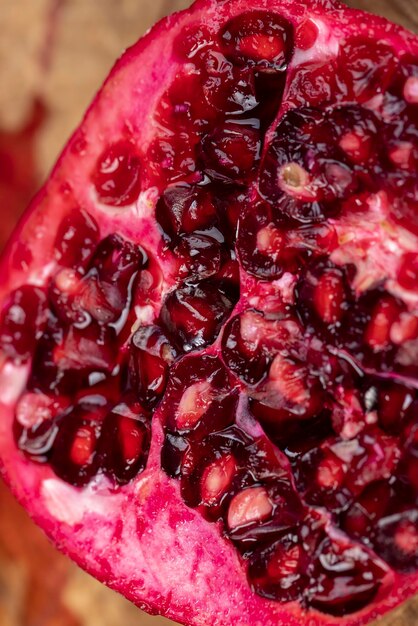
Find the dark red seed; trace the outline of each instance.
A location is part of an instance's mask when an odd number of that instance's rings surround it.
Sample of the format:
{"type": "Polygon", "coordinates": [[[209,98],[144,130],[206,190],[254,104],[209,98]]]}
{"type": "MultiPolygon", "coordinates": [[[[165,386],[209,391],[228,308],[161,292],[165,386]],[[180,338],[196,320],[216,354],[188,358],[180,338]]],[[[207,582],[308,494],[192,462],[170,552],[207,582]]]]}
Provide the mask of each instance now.
{"type": "Polygon", "coordinates": [[[38,462],[47,462],[53,445],[58,428],[55,422],[68,408],[70,404],[68,399],[61,397],[54,397],[39,393],[25,392],[16,405],[14,428],[14,434],[18,448],[22,451],[30,458],[38,462]]]}
{"type": "Polygon", "coordinates": [[[285,20],[267,11],[258,11],[244,13],[228,22],[221,32],[222,44],[224,52],[234,63],[245,65],[254,65],[259,69],[281,71],[286,69],[293,50],[293,37],[292,26],[285,20]]]}
{"type": "MultiPolygon", "coordinates": [[[[168,429],[171,433],[180,430],[185,430],[200,426],[201,419],[210,408],[212,418],[218,423],[220,428],[230,422],[230,414],[232,411],[232,421],[234,417],[234,411],[230,408],[222,410],[224,400],[227,405],[236,403],[235,396],[231,398],[229,377],[226,369],[220,360],[216,357],[207,355],[199,356],[191,355],[183,358],[173,365],[170,372],[170,376],[167,388],[161,407],[162,416],[168,429]]],[[[210,427],[210,433],[214,427],[214,423],[209,420],[205,427],[210,427]]]]}
{"type": "Polygon", "coordinates": [[[155,178],[155,184],[159,186],[177,182],[191,182],[196,180],[196,146],[199,138],[189,131],[176,124],[173,130],[162,131],[160,135],[155,138],[150,145],[146,158],[150,174],[153,174],[155,178]]]}
{"type": "Polygon", "coordinates": [[[388,295],[382,297],[376,305],[371,313],[371,318],[365,330],[364,337],[364,342],[375,351],[381,351],[389,344],[391,337],[391,329],[393,324],[401,313],[401,307],[398,301],[394,298],[388,295]]]}
{"type": "Polygon", "coordinates": [[[133,144],[127,141],[119,141],[106,148],[100,156],[97,163],[95,171],[92,174],[92,181],[96,191],[99,201],[106,205],[121,207],[127,206],[135,202],[139,195],[141,188],[141,165],[139,156],[137,150],[133,144]]]}
{"type": "Polygon", "coordinates": [[[377,406],[379,425],[387,432],[399,433],[404,423],[404,420],[409,410],[412,406],[415,397],[415,393],[413,389],[401,385],[391,384],[385,384],[378,390],[377,406]]]}
{"type": "Polygon", "coordinates": [[[185,351],[201,348],[213,342],[219,333],[222,325],[230,314],[235,304],[233,294],[227,294],[220,290],[215,283],[201,282],[195,285],[186,285],[169,294],[165,301],[161,313],[161,320],[163,324],[179,344],[180,348],[185,351]]]}
{"type": "Polygon", "coordinates": [[[132,337],[129,368],[130,387],[142,402],[147,406],[154,406],[164,393],[170,367],[177,355],[175,350],[161,329],[157,326],[143,326],[132,337]]]}
{"type": "Polygon", "coordinates": [[[90,267],[96,270],[101,281],[113,284],[117,284],[119,288],[126,288],[133,274],[146,266],[148,258],[146,253],[142,247],[137,245],[117,234],[112,234],[105,238],[96,249],[95,254],[90,267]]]}
{"type": "Polygon", "coordinates": [[[99,460],[97,452],[103,417],[103,407],[92,407],[92,411],[86,410],[80,407],[76,407],[57,422],[58,430],[53,445],[50,458],[51,467],[61,479],[75,486],[84,486],[95,476],[99,469],[99,460]]]}
{"type": "Polygon", "coordinates": [[[218,273],[221,265],[221,244],[216,240],[211,237],[199,234],[182,236],[176,249],[176,253],[180,259],[179,276],[182,278],[193,278],[201,280],[212,276],[218,273]]]}
{"type": "Polygon", "coordinates": [[[336,101],[340,100],[344,92],[344,85],[336,81],[337,73],[337,68],[334,62],[323,63],[319,62],[311,62],[299,66],[290,87],[290,91],[289,98],[298,105],[302,107],[309,103],[310,106],[326,106],[336,101]]]}
{"type": "Polygon", "coordinates": [[[308,580],[308,568],[310,560],[302,545],[302,540],[295,534],[289,534],[284,536],[267,548],[255,550],[250,560],[249,573],[249,580],[254,590],[262,596],[274,600],[284,602],[299,600],[308,580]]]}
{"type": "Polygon", "coordinates": [[[263,339],[264,318],[259,314],[254,311],[248,311],[232,319],[227,325],[224,330],[222,341],[222,356],[225,363],[234,374],[251,386],[259,383],[267,374],[270,357],[267,350],[267,346],[263,346],[261,339],[263,339]]]}
{"type": "Polygon", "coordinates": [[[117,347],[116,336],[114,329],[107,327],[100,327],[92,323],[85,328],[70,327],[70,328],[62,343],[54,348],[54,361],[56,366],[61,370],[97,371],[111,373],[116,364],[118,345],[117,347]]]}
{"type": "Polygon", "coordinates": [[[315,571],[311,578],[311,583],[307,591],[308,604],[314,608],[323,612],[340,617],[359,610],[367,605],[376,595],[387,573],[385,565],[370,553],[360,544],[352,544],[342,539],[325,539],[318,549],[315,571]]]}
{"type": "Polygon", "coordinates": [[[191,234],[196,231],[202,231],[210,229],[217,222],[217,213],[211,196],[204,188],[186,186],[168,187],[157,203],[156,212],[156,218],[164,233],[168,238],[173,239],[182,234],[191,234]]]}
{"type": "Polygon", "coordinates": [[[37,342],[41,336],[47,320],[46,297],[42,289],[29,285],[24,285],[11,293],[2,311],[0,323],[0,348],[5,356],[19,362],[26,361],[31,358],[37,342]]]}
{"type": "Polygon", "coordinates": [[[408,510],[390,515],[380,519],[376,525],[375,536],[373,543],[375,551],[388,563],[397,570],[404,573],[413,573],[418,567],[418,511],[416,510],[408,510]]]}
{"type": "Polygon", "coordinates": [[[104,420],[100,444],[100,461],[107,474],[119,484],[125,484],[132,480],[137,475],[144,470],[147,461],[150,444],[151,434],[150,418],[146,411],[136,402],[122,402],[113,408],[104,420]]]}
{"type": "Polygon", "coordinates": [[[206,27],[200,24],[196,25],[192,24],[184,28],[180,35],[176,39],[173,46],[174,52],[183,60],[197,61],[209,46],[213,45],[212,35],[206,27]]]}
{"type": "Polygon", "coordinates": [[[414,252],[408,252],[403,255],[398,275],[398,281],[401,286],[405,289],[413,291],[418,288],[418,255],[414,252]]]}
{"type": "Polygon", "coordinates": [[[271,207],[266,203],[259,202],[255,207],[243,206],[239,217],[237,229],[237,253],[243,267],[248,273],[264,280],[271,280],[280,277],[284,271],[282,255],[285,239],[284,233],[274,225],[271,207]]]}
{"type": "Polygon", "coordinates": [[[255,92],[254,74],[251,70],[234,68],[230,62],[228,62],[222,54],[215,52],[211,52],[206,57],[205,69],[203,71],[203,95],[208,106],[212,108],[219,113],[225,114],[236,115],[249,114],[258,105],[255,92]]]}
{"type": "Polygon", "coordinates": [[[226,512],[228,502],[236,484],[242,474],[242,467],[248,455],[245,448],[250,442],[243,432],[235,426],[231,426],[233,419],[229,421],[229,427],[217,433],[211,433],[206,438],[202,432],[199,437],[192,438],[189,445],[183,450],[180,466],[181,486],[182,496],[189,506],[198,507],[205,517],[213,521],[221,518],[226,512]]]}
{"type": "Polygon", "coordinates": [[[344,42],[340,49],[340,56],[343,79],[348,88],[347,99],[359,102],[366,102],[385,90],[389,84],[396,70],[397,58],[392,47],[384,42],[376,41],[360,37],[354,37],[344,42]]]}
{"type": "Polygon", "coordinates": [[[81,300],[83,288],[82,274],[72,269],[67,268],[63,268],[52,279],[49,290],[49,299],[52,309],[57,317],[64,323],[86,324],[90,321],[86,310],[82,308],[81,300]]]}
{"type": "Polygon", "coordinates": [[[251,127],[229,124],[218,128],[209,135],[205,136],[202,141],[202,148],[201,157],[205,171],[211,179],[228,182],[238,182],[243,183],[247,180],[260,156],[261,143],[259,131],[251,127]]]}
{"type": "Polygon", "coordinates": [[[345,531],[352,535],[361,539],[367,539],[371,534],[376,522],[383,517],[388,507],[392,494],[392,490],[388,482],[383,481],[379,482],[375,482],[366,487],[344,516],[343,527],[345,531]]]}
{"type": "Polygon", "coordinates": [[[200,486],[201,497],[204,505],[209,506],[218,503],[222,497],[230,487],[233,478],[237,470],[237,464],[232,454],[224,454],[215,460],[206,467],[202,475],[200,486]]]}
{"type": "Polygon", "coordinates": [[[82,272],[85,270],[99,241],[99,228],[92,216],[82,209],[74,209],[62,221],[57,231],[54,248],[57,260],[60,265],[69,268],[82,272]]]}
{"type": "Polygon", "coordinates": [[[313,302],[316,313],[325,324],[334,324],[341,320],[344,313],[345,295],[345,290],[342,276],[340,271],[336,270],[330,270],[323,273],[314,289],[314,297],[313,302]]]}
{"type": "Polygon", "coordinates": [[[248,525],[255,522],[260,523],[270,518],[273,512],[273,505],[265,488],[261,487],[252,487],[239,492],[234,496],[229,505],[227,517],[228,530],[232,531],[248,525]]]}

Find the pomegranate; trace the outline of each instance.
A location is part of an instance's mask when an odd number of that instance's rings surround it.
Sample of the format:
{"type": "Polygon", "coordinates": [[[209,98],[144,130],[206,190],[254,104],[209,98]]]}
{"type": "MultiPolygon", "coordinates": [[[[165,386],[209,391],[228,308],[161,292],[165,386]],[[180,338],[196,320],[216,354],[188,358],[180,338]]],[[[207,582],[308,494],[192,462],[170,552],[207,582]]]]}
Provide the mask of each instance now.
{"type": "Polygon", "coordinates": [[[140,606],[187,624],[362,625],[391,609],[418,590],[418,182],[418,41],[402,28],[327,0],[272,0],[268,2],[199,0],[191,9],[162,22],[120,59],[12,238],[1,263],[0,370],[0,452],[2,472],[14,493],[57,546],[93,575],[140,606]]]}

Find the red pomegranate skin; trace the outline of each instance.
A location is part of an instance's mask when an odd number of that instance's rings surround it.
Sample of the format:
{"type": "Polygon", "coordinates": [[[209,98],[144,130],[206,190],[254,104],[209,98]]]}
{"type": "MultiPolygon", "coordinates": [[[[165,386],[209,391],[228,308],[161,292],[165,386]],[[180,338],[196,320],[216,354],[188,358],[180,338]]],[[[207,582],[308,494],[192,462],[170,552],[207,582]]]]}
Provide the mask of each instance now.
{"type": "MultiPolygon", "coordinates": [[[[277,385],[283,402],[279,411],[295,412],[309,421],[326,402],[305,362],[274,354],[275,341],[291,342],[302,323],[328,345],[347,309],[357,321],[370,313],[360,349],[354,348],[354,365],[369,376],[382,375],[387,383],[417,389],[414,356],[397,360],[397,371],[391,369],[389,345],[415,340],[415,320],[408,317],[417,301],[414,264],[406,268],[404,256],[417,251],[417,225],[411,192],[404,207],[395,197],[392,246],[385,248],[386,234],[370,221],[372,212],[361,213],[364,196],[356,193],[351,172],[374,155],[373,138],[357,143],[353,135],[339,139],[354,166],[326,164],[328,186],[314,206],[320,218],[312,217],[312,190],[303,178],[306,170],[281,170],[279,186],[271,192],[271,160],[293,152],[290,133],[282,146],[274,133],[281,123],[292,128],[291,110],[305,106],[320,110],[324,99],[338,118],[338,104],[354,102],[388,117],[397,114],[379,96],[402,79],[392,67],[385,45],[402,58],[418,58],[417,37],[386,21],[328,0],[197,1],[192,8],[162,21],[121,57],[10,240],[0,265],[0,297],[3,304],[0,386],[0,453],[2,474],[16,497],[57,547],[92,575],[142,608],[189,625],[310,626],[365,625],[413,595],[418,590],[418,573],[398,555],[387,566],[384,545],[376,557],[368,543],[360,557],[349,557],[379,582],[362,592],[355,585],[346,608],[330,598],[329,579],[317,563],[308,570],[312,578],[296,600],[277,601],[257,592],[266,564],[246,555],[241,527],[276,513],[281,503],[262,487],[255,486],[256,503],[236,499],[223,525],[211,500],[218,495],[209,485],[199,506],[185,504],[194,496],[162,467],[161,454],[168,431],[188,432],[206,411],[204,382],[184,400],[188,410],[174,416],[177,384],[166,368],[187,363],[187,357],[229,360],[221,335],[229,319],[259,308],[262,321],[252,318],[246,332],[261,332],[270,342],[265,350],[253,345],[249,371],[240,369],[241,347],[226,379],[218,383],[221,401],[235,407],[235,395],[258,383],[259,369],[269,364],[269,382],[277,385]],[[199,167],[215,185],[238,185],[231,206],[250,202],[259,217],[266,196],[279,203],[289,185],[299,197],[282,206],[285,228],[261,233],[255,251],[265,250],[273,262],[254,260],[253,250],[240,244],[238,280],[233,257],[226,263],[216,243],[198,240],[199,263],[191,268],[209,281],[198,288],[178,287],[192,233],[206,236],[215,210],[208,199],[198,196],[206,211],[198,217],[183,196],[172,224],[162,226],[154,217],[166,187],[200,181],[198,169],[188,161],[193,134],[176,140],[174,155],[155,141],[161,126],[161,102],[185,62],[180,55],[183,41],[191,64],[207,37],[216,37],[230,20],[252,10],[276,14],[293,28],[294,44],[289,60],[274,40],[243,41],[236,59],[238,69],[248,57],[257,68],[269,54],[274,72],[276,62],[288,65],[283,97],[273,114],[267,109],[260,115],[267,129],[264,147],[258,141],[258,128],[228,124],[206,135],[199,167]],[[146,361],[147,385],[137,362],[128,367],[139,395],[120,394],[119,380],[89,392],[111,400],[113,418],[85,388],[85,371],[111,376],[125,357],[131,334],[135,348],[160,360],[146,361]],[[70,433],[70,443],[51,426],[56,446],[46,457],[15,429],[38,427],[36,411],[60,413],[59,433],[70,433]],[[44,303],[47,296],[60,324],[74,324],[50,355],[33,370],[27,353],[58,331],[48,327],[44,303]],[[63,372],[51,404],[39,405],[39,390],[48,378],[48,358],[63,372]],[[278,292],[273,287],[285,273],[301,301],[297,321],[286,319],[285,279],[278,292]],[[349,73],[358,51],[340,43],[360,36],[373,47],[372,63],[360,43],[357,47],[368,61],[349,73]],[[304,271],[312,250],[332,254],[332,265],[321,266],[322,258],[304,271]],[[357,267],[352,309],[347,285],[350,263],[357,267]],[[66,385],[77,388],[75,410],[68,408],[66,385]],[[193,306],[200,310],[191,327],[183,311],[193,306]],[[76,208],[82,224],[80,239],[70,217],[76,208]],[[87,311],[93,321],[85,333],[81,316],[87,311]],[[379,290],[383,275],[392,289],[382,296],[379,290]],[[350,203],[340,219],[334,213],[337,204],[350,203]],[[184,245],[173,253],[169,245],[181,235],[184,245]],[[122,452],[112,446],[112,435],[123,438],[122,452]],[[184,36],[198,26],[197,45],[184,36]],[[26,299],[24,324],[15,311],[26,299]],[[263,47],[262,59],[254,60],[254,47],[263,47]],[[161,325],[144,337],[141,329],[161,325]],[[230,286],[239,280],[239,298],[230,286]],[[158,387],[167,384],[163,401],[158,387]],[[132,410],[135,414],[135,429],[129,421],[132,410]],[[284,238],[278,246],[269,236],[284,238]],[[94,447],[103,441],[105,453],[94,447]],[[313,293],[319,279],[322,291],[313,293]]],[[[372,473],[383,467],[385,480],[401,462],[409,466],[409,482],[414,484],[412,460],[399,447],[396,416],[406,410],[406,390],[398,407],[395,391],[381,410],[385,429],[383,436],[367,426],[372,458],[366,470],[345,460],[343,471],[336,460],[336,448],[354,439],[368,451],[362,409],[356,405],[356,391],[342,387],[334,391],[333,438],[327,437],[315,475],[323,488],[344,483],[359,507],[372,473]],[[372,446],[379,447],[380,456],[375,463],[372,446]]],[[[290,463],[280,448],[281,433],[272,430],[269,400],[262,385],[251,395],[252,417],[238,404],[234,421],[264,459],[274,459],[270,480],[284,480],[294,489],[290,463]]],[[[285,515],[309,515],[309,529],[322,527],[322,563],[347,565],[346,549],[360,550],[352,517],[334,525],[330,505],[304,487],[304,499],[285,515]]],[[[293,535],[281,535],[268,571],[303,574],[304,561],[295,550],[293,535]]],[[[415,157],[414,146],[392,145],[387,139],[392,162],[406,170],[415,157]]],[[[247,93],[222,99],[222,108],[232,115],[235,107],[251,110],[251,84],[247,93]]],[[[348,358],[359,337],[347,331],[329,357],[348,358]]],[[[415,542],[413,514],[400,529],[400,540],[415,542]]],[[[253,228],[250,213],[243,215],[237,241],[253,228]]],[[[417,88],[413,80],[403,91],[404,99],[413,107],[417,88]]],[[[414,421],[402,431],[414,455],[414,421]]],[[[219,106],[213,82],[207,90],[211,98],[209,118],[219,106]]],[[[193,81],[182,77],[176,89],[194,94],[193,81]]],[[[234,469],[231,459],[224,456],[221,468],[226,481],[234,469]]],[[[385,198],[374,192],[374,212],[385,211],[385,198]]],[[[192,471],[201,451],[193,448],[187,460],[192,471]]],[[[380,498],[368,496],[362,506],[376,505],[380,498]]],[[[234,427],[215,414],[224,429],[234,427]]],[[[273,556],[270,543],[263,558],[273,556]]],[[[349,580],[363,576],[350,570],[349,580]]]]}

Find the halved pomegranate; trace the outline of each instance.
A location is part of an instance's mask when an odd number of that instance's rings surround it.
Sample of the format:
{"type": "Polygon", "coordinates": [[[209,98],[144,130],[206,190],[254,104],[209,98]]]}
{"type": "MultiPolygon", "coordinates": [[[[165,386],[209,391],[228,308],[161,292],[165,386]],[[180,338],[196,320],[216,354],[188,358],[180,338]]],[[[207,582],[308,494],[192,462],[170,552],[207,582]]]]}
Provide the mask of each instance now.
{"type": "Polygon", "coordinates": [[[418,42],[411,34],[382,20],[325,1],[271,0],[268,7],[250,0],[198,1],[191,9],[161,23],[121,58],[15,233],[1,264],[0,369],[0,453],[3,473],[13,492],[56,544],[92,574],[142,607],[191,625],[361,625],[392,608],[418,590],[418,149],[418,42]]]}

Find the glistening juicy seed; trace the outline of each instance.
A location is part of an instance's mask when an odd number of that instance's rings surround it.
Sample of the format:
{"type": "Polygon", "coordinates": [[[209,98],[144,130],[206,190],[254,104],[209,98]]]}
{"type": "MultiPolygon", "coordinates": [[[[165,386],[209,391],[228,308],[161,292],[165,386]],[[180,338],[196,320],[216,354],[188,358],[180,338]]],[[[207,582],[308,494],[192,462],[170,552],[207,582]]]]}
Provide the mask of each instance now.
{"type": "Polygon", "coordinates": [[[296,25],[273,11],[251,10],[212,24],[189,23],[172,44],[176,71],[153,100],[147,133],[139,133],[135,116],[112,133],[107,146],[102,138],[90,161],[83,200],[68,199],[54,239],[54,260],[40,280],[39,272],[8,295],[0,325],[0,341],[5,361],[28,369],[27,384],[16,406],[13,435],[20,453],[74,487],[124,493],[144,471],[159,465],[179,491],[184,505],[197,510],[205,524],[216,524],[237,554],[253,593],[278,603],[298,602],[300,607],[339,617],[361,610],[388,596],[399,576],[418,573],[418,199],[417,56],[399,52],[388,34],[381,41],[354,34],[332,40],[327,57],[323,58],[325,22],[307,20],[296,25]]]}

